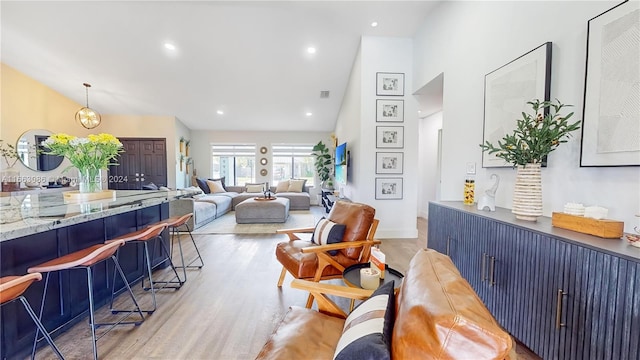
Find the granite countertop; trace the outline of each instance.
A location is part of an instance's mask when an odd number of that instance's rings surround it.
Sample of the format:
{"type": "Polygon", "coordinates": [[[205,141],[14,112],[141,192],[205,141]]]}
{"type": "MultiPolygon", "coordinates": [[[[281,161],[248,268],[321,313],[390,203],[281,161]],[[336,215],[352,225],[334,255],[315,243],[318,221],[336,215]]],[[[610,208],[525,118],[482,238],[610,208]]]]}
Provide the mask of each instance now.
{"type": "Polygon", "coordinates": [[[66,203],[62,192],[26,194],[22,193],[0,198],[0,241],[8,240],[101,218],[163,203],[179,198],[192,196],[194,192],[183,190],[174,191],[118,190],[114,199],[99,200],[79,203],[66,203]]]}

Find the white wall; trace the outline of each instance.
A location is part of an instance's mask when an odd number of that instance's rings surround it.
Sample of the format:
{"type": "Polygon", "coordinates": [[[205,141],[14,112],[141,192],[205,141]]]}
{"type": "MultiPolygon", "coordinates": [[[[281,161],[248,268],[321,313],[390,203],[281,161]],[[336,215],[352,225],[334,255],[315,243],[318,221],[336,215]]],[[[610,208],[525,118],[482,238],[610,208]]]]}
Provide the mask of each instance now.
{"type": "Polygon", "coordinates": [[[442,127],[443,117],[441,111],[419,120],[419,146],[418,167],[419,171],[418,192],[418,217],[428,218],[428,202],[436,200],[439,177],[437,171],[438,149],[438,132],[442,127]]]}
{"type": "MultiPolygon", "coordinates": [[[[573,104],[577,119],[582,119],[587,21],[615,5],[620,1],[598,2],[594,1],[512,2],[442,2],[425,20],[424,24],[414,37],[414,84],[424,84],[441,73],[445,73],[443,111],[446,115],[443,122],[443,143],[442,200],[461,200],[466,162],[481,164],[482,155],[478,145],[482,142],[483,115],[484,75],[547,41],[553,42],[552,61],[551,98],[557,98],[567,104],[573,104]]],[[[640,213],[640,169],[636,167],[604,168],[579,168],[580,135],[577,131],[572,139],[549,156],[549,166],[543,170],[543,190],[544,214],[549,217],[552,211],[561,211],[565,203],[572,201],[609,208],[609,218],[625,221],[625,231],[631,231],[637,220],[633,215],[640,213]]],[[[496,196],[497,206],[511,208],[512,194],[516,170],[500,168],[481,169],[479,164],[476,189],[482,190],[490,185],[490,173],[497,173],[502,180],[496,196]]]]}
{"type": "MultiPolygon", "coordinates": [[[[269,150],[272,144],[316,144],[321,140],[327,145],[332,144],[329,132],[263,132],[241,131],[191,131],[191,150],[197,176],[202,177],[212,177],[211,144],[255,144],[257,149],[265,145],[269,150]]],[[[260,158],[267,158],[268,164],[264,168],[268,169],[269,173],[265,178],[256,173],[256,182],[268,181],[273,185],[271,170],[273,165],[271,150],[264,155],[257,152],[256,157],[256,165],[260,158]]],[[[312,201],[315,202],[315,194],[320,190],[316,187],[310,191],[312,201]]],[[[258,170],[264,167],[257,165],[258,170]]],[[[315,183],[320,184],[317,178],[315,183]]]]}
{"type": "Polygon", "coordinates": [[[363,37],[359,54],[356,59],[338,120],[337,128],[338,142],[347,141],[351,152],[352,168],[352,175],[344,194],[352,200],[368,204],[376,208],[376,217],[381,221],[375,237],[382,238],[417,238],[417,186],[418,138],[417,103],[411,94],[414,92],[412,78],[412,39],[401,38],[363,37]],[[405,121],[401,123],[376,123],[376,99],[381,97],[376,96],[376,72],[405,73],[404,106],[405,121]],[[376,175],[376,151],[387,151],[376,147],[376,126],[392,126],[390,125],[404,126],[404,174],[391,176],[385,175],[376,175]],[[375,182],[377,177],[403,177],[403,200],[375,200],[375,182]]]}

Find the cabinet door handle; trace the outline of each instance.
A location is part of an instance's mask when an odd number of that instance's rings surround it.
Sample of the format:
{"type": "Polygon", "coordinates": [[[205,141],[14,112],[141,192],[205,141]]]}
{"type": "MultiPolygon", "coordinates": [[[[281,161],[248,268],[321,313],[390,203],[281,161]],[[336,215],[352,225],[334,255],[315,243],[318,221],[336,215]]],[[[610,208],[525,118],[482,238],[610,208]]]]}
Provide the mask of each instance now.
{"type": "Polygon", "coordinates": [[[450,256],[450,238],[448,235],[447,239],[446,252],[447,256],[450,256]]]}
{"type": "Polygon", "coordinates": [[[561,289],[558,289],[556,303],[556,329],[559,329],[566,326],[566,324],[561,322],[562,316],[562,300],[563,296],[568,294],[561,289]]]}
{"type": "Polygon", "coordinates": [[[484,253],[482,254],[481,265],[481,282],[484,282],[486,279],[486,254],[484,253]]]}
{"type": "Polygon", "coordinates": [[[489,286],[492,286],[496,284],[495,281],[495,258],[496,257],[492,256],[490,258],[490,270],[489,275],[490,277],[489,282],[489,286]]]}

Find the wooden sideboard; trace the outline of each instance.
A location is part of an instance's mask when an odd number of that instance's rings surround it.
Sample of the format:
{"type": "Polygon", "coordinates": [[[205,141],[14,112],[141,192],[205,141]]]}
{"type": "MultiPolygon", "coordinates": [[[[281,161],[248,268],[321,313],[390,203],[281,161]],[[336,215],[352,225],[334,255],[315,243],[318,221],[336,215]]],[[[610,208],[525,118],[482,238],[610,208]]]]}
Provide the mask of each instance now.
{"type": "Polygon", "coordinates": [[[428,247],[449,255],[462,274],[472,286],[500,324],[522,343],[544,359],[640,359],[640,249],[628,245],[624,239],[604,239],[552,227],[550,218],[544,217],[535,222],[519,221],[508,209],[496,208],[495,212],[480,211],[459,202],[430,202],[429,207],[428,234],[428,247]]]}

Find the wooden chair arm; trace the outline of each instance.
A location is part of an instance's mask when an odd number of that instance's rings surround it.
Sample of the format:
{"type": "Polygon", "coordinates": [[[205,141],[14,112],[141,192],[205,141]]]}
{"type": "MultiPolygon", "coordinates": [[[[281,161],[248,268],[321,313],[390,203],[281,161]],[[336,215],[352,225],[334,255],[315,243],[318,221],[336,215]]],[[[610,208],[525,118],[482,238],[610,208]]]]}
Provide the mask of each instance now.
{"type": "Polygon", "coordinates": [[[279,234],[300,233],[311,233],[316,229],[313,227],[309,227],[311,228],[302,228],[284,229],[280,229],[276,230],[276,233],[279,234]]]}
{"type": "Polygon", "coordinates": [[[309,291],[317,303],[319,312],[333,316],[342,318],[346,318],[347,314],[333,301],[326,296],[331,295],[352,299],[363,300],[369,298],[374,291],[357,288],[352,288],[344,286],[329,284],[313,282],[305,280],[296,279],[291,282],[292,289],[293,288],[309,291]]]}
{"type": "Polygon", "coordinates": [[[301,249],[301,252],[305,253],[320,252],[324,252],[332,250],[337,250],[349,248],[353,248],[381,244],[381,240],[362,240],[360,241],[349,241],[337,243],[322,245],[312,246],[306,247],[301,249]]]}

